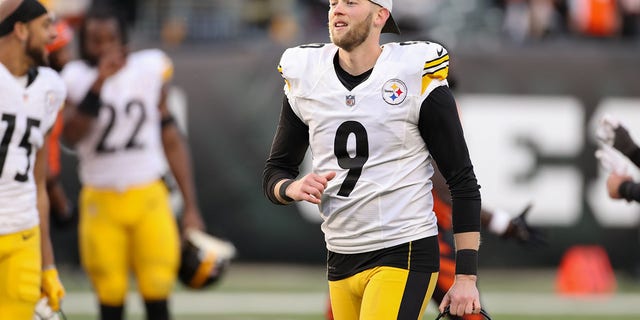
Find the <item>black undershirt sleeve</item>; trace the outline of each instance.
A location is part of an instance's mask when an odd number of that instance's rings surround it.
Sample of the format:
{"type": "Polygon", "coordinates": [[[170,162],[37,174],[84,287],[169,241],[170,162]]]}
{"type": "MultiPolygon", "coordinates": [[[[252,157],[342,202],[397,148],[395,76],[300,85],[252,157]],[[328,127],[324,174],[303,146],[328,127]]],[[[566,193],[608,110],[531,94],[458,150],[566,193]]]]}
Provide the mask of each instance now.
{"type": "Polygon", "coordinates": [[[275,136],[273,140],[269,157],[266,162],[263,174],[263,191],[269,200],[275,204],[283,204],[275,197],[274,188],[277,182],[283,179],[295,179],[299,173],[299,167],[303,160],[307,149],[309,145],[309,129],[307,125],[303,123],[293,111],[286,96],[284,96],[280,117],[275,136]]]}
{"type": "Polygon", "coordinates": [[[440,171],[446,180],[452,197],[452,217],[454,233],[480,231],[480,212],[481,204],[480,187],[475,176],[458,114],[456,104],[450,89],[446,86],[440,86],[432,91],[422,103],[418,125],[422,137],[431,155],[437,164],[440,171]]]}
{"type": "Polygon", "coordinates": [[[627,200],[628,201],[633,201],[640,202],[640,183],[636,183],[632,181],[624,181],[620,186],[618,190],[619,193],[622,198],[627,200]]]}

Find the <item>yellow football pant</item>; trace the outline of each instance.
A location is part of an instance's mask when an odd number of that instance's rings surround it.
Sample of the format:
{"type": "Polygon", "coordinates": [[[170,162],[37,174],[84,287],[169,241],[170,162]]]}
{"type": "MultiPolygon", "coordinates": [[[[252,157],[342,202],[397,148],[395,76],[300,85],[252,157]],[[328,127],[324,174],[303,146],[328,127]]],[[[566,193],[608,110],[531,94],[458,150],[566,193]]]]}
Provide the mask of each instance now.
{"type": "Polygon", "coordinates": [[[34,314],[36,304],[40,297],[41,291],[41,259],[40,230],[37,226],[27,230],[5,235],[0,235],[0,319],[31,320],[34,314]]]}
{"type": "Polygon", "coordinates": [[[381,266],[366,270],[348,278],[337,281],[329,281],[330,297],[334,319],[339,320],[387,320],[391,319],[406,320],[413,320],[422,319],[425,308],[433,293],[439,273],[420,273],[398,268],[381,266]]]}
{"type": "Polygon", "coordinates": [[[101,304],[112,306],[123,305],[128,288],[129,269],[134,271],[140,293],[144,300],[160,300],[167,299],[173,287],[179,265],[179,240],[177,224],[171,210],[167,189],[160,180],[146,185],[135,187],[123,192],[87,187],[82,189],[80,197],[80,216],[79,235],[81,262],[92,282],[101,304]]]}

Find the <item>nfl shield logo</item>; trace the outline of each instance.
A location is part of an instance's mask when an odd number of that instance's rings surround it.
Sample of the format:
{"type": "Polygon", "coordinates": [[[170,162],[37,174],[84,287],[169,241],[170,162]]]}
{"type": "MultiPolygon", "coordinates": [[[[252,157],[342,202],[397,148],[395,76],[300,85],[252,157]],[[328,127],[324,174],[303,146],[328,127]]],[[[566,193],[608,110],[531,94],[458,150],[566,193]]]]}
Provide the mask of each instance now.
{"type": "Polygon", "coordinates": [[[346,97],[346,101],[345,101],[347,106],[351,107],[355,105],[356,100],[354,95],[347,95],[346,97]]]}

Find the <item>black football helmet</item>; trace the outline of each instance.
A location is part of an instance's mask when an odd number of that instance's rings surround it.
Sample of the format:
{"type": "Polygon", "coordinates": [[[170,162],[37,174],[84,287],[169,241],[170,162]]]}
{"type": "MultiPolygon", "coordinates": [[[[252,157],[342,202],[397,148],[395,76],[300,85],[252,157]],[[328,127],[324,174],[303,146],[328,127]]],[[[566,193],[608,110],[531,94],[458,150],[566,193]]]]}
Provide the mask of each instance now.
{"type": "Polygon", "coordinates": [[[201,289],[210,285],[219,280],[228,266],[231,259],[235,256],[236,250],[234,246],[229,242],[217,238],[198,230],[191,229],[186,231],[186,237],[181,254],[181,262],[178,275],[179,280],[186,286],[193,289],[201,289]]]}

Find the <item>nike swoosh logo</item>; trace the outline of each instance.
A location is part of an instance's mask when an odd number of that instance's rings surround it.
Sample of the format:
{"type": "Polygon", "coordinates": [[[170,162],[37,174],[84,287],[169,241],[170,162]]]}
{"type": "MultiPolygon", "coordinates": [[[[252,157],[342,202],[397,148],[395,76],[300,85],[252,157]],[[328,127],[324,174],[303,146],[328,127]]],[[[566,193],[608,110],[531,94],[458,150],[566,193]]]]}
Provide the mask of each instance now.
{"type": "Polygon", "coordinates": [[[26,241],[33,237],[34,235],[34,233],[25,233],[27,234],[22,234],[22,237],[24,241],[26,241]]]}
{"type": "Polygon", "coordinates": [[[438,56],[441,56],[444,50],[442,47],[438,49],[437,48],[437,52],[438,56]]]}

